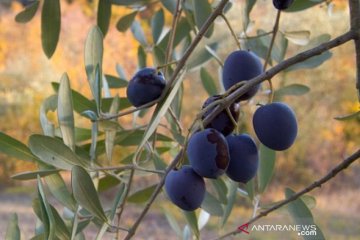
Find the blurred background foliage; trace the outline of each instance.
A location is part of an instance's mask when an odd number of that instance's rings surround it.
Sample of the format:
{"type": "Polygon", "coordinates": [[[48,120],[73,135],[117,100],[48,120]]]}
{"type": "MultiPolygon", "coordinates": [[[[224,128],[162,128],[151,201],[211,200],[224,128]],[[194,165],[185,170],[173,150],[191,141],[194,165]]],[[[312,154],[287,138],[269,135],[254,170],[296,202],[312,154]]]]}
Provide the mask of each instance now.
{"type": "MultiPolygon", "coordinates": [[[[65,70],[69,74],[72,88],[87,96],[91,96],[84,69],[83,56],[85,39],[89,30],[96,22],[97,1],[86,0],[62,1],[62,22],[59,45],[50,62],[41,50],[40,26],[40,11],[29,24],[19,24],[14,21],[15,15],[22,10],[22,6],[18,1],[0,0],[0,130],[23,142],[27,142],[27,136],[41,132],[39,121],[39,110],[41,102],[53,92],[50,82],[57,82],[65,70]]],[[[312,182],[327,171],[347,155],[359,147],[360,139],[360,119],[356,118],[349,121],[336,121],[334,117],[348,114],[356,111],[360,108],[355,87],[354,50],[352,42],[333,49],[333,57],[317,68],[313,69],[282,72],[275,77],[275,88],[293,83],[301,83],[310,87],[309,93],[301,96],[285,96],[284,101],[294,108],[299,122],[299,135],[295,144],[290,150],[277,154],[276,170],[268,192],[263,197],[277,201],[284,186],[291,186],[296,189],[312,182]]],[[[334,37],[346,31],[348,27],[348,11],[346,1],[334,0],[331,11],[323,4],[305,11],[294,14],[283,13],[280,27],[282,31],[311,30],[311,39],[326,33],[334,37]]],[[[104,56],[103,69],[106,74],[116,75],[116,63],[124,67],[128,80],[137,68],[137,51],[139,43],[134,39],[130,31],[121,34],[116,28],[116,22],[123,16],[134,11],[126,8],[113,6],[110,27],[104,42],[104,56]]],[[[354,164],[351,168],[341,173],[337,178],[326,185],[318,196],[319,207],[326,212],[329,207],[325,204],[327,200],[348,202],[348,209],[359,212],[360,208],[355,197],[359,192],[360,172],[360,164],[354,164]],[[341,198],[346,195],[349,199],[341,198]]],[[[207,96],[206,92],[201,84],[199,71],[193,71],[184,82],[184,96],[182,122],[184,129],[188,128],[207,96]]],[[[255,35],[258,28],[271,30],[276,14],[269,1],[259,1],[251,14],[254,30],[250,30],[249,35],[255,35]]],[[[31,163],[9,159],[4,155],[0,155],[0,187],[5,188],[13,184],[24,184],[9,180],[11,174],[35,168],[31,163]]],[[[222,60],[237,47],[223,21],[219,20],[215,23],[216,34],[212,39],[228,39],[219,46],[218,53],[222,60]]],[[[144,30],[148,41],[151,43],[150,19],[159,8],[158,4],[151,4],[136,16],[144,30]]],[[[241,18],[238,13],[242,4],[236,4],[227,14],[236,32],[242,31],[241,18]]],[[[243,108],[243,129],[252,132],[251,117],[256,108],[254,103],[243,108]]],[[[217,80],[218,72],[218,65],[215,60],[211,60],[205,68],[217,80]]],[[[129,154],[130,150],[117,147],[113,160],[115,163],[129,154]]],[[[305,47],[289,43],[288,52],[285,58],[291,56],[305,47]]],[[[132,121],[131,115],[120,119],[121,126],[131,127],[132,121]]],[[[267,94],[259,94],[250,101],[256,102],[266,101],[267,94]]],[[[89,122],[76,116],[77,126],[89,127],[89,122]]],[[[166,26],[170,26],[171,22],[170,12],[165,11],[166,26]]],[[[117,92],[120,96],[125,97],[124,89],[117,92]]],[[[148,58],[147,65],[153,65],[152,59],[148,58]]],[[[264,82],[263,90],[269,88],[264,82]]],[[[148,122],[148,117],[139,121],[148,122]]],[[[234,214],[241,212],[238,208],[234,214]]]]}

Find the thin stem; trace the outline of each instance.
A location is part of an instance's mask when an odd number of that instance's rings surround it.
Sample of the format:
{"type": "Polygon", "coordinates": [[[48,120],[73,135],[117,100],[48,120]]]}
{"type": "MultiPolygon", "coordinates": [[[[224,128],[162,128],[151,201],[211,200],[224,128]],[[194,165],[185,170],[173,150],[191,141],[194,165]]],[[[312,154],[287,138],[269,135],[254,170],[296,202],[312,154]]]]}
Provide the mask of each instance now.
{"type": "MultiPolygon", "coordinates": [[[[267,210],[260,213],[248,221],[247,224],[251,224],[260,219],[266,216],[270,213],[278,209],[279,208],[284,206],[293,201],[294,201],[303,195],[311,191],[332,179],[333,178],[340,172],[347,168],[348,167],[353,163],[360,158],[360,149],[357,150],[357,151],[337,165],[330,171],[324,176],[318,180],[314,182],[302,190],[293,195],[289,198],[284,200],[272,207],[267,210]]],[[[233,231],[232,231],[221,236],[213,240],[218,240],[223,239],[230,236],[238,234],[242,232],[237,229],[233,231]]]]}
{"type": "MultiPolygon", "coordinates": [[[[177,76],[181,71],[184,68],[185,64],[192,53],[201,40],[208,29],[219,15],[223,13],[222,12],[225,6],[229,1],[230,0],[222,0],[214,10],[212,13],[205,22],[199,31],[186,51],[180,60],[177,66],[172,75],[172,77],[169,82],[168,86],[169,90],[174,84],[177,78],[177,76]]],[[[166,95],[166,91],[164,91],[163,96],[166,95]]]]}
{"type": "Polygon", "coordinates": [[[90,171],[112,171],[117,170],[115,171],[130,170],[135,170],[152,173],[160,174],[164,174],[164,171],[148,169],[133,165],[134,164],[130,164],[130,165],[119,166],[101,167],[90,169],[90,171]]]}
{"type": "Polygon", "coordinates": [[[229,108],[228,106],[226,109],[227,114],[235,128],[237,129],[239,127],[237,126],[238,124],[231,113],[230,109],[229,108]]]}
{"type": "Polygon", "coordinates": [[[223,13],[219,15],[222,17],[231,33],[237,45],[238,49],[242,50],[241,49],[241,46],[239,40],[238,42],[238,37],[237,37],[235,32],[226,16],[223,13]]]}
{"type": "MultiPolygon", "coordinates": [[[[168,44],[166,50],[165,63],[167,64],[170,62],[173,48],[177,26],[181,15],[182,10],[180,6],[181,6],[181,0],[177,0],[176,4],[175,13],[173,18],[172,27],[170,32],[170,36],[168,44]]],[[[167,70],[167,66],[164,70],[164,74],[166,77],[167,70]]]]}
{"type": "Polygon", "coordinates": [[[173,60],[175,61],[168,62],[162,65],[157,66],[156,69],[159,70],[168,66],[175,64],[179,63],[178,62],[177,60],[173,60]]]}
{"type": "Polygon", "coordinates": [[[173,110],[172,107],[171,108],[170,106],[168,111],[170,115],[173,119],[175,123],[179,130],[180,134],[182,134],[183,129],[179,120],[173,110]]]}
{"type": "Polygon", "coordinates": [[[270,79],[268,80],[270,93],[269,94],[269,103],[272,103],[274,98],[274,94],[275,94],[272,82],[272,80],[270,79]]]}
{"type": "Polygon", "coordinates": [[[125,238],[125,240],[127,240],[131,238],[135,233],[138,227],[142,220],[145,216],[149,210],[152,204],[153,203],[160,192],[165,182],[165,178],[168,173],[173,169],[181,158],[183,154],[183,153],[182,149],[175,158],[166,169],[165,172],[165,176],[162,177],[162,178],[155,189],[150,198],[139,217],[138,218],[131,228],[130,228],[128,233],[125,238]]]}
{"type": "Polygon", "coordinates": [[[272,33],[273,33],[272,37],[266,57],[265,62],[263,68],[264,72],[266,70],[267,64],[268,64],[271,57],[271,53],[273,48],[276,37],[278,31],[279,25],[280,20],[281,12],[282,11],[278,10],[275,22],[272,33]]]}
{"type": "MultiPolygon", "coordinates": [[[[124,199],[119,207],[120,211],[117,214],[117,227],[120,227],[120,222],[123,211],[124,210],[127,198],[127,197],[129,194],[133,179],[135,170],[133,168],[130,173],[130,174],[128,182],[124,195],[124,199]]],[[[116,239],[120,239],[119,229],[118,231],[117,229],[116,238],[116,239]]]]}
{"type": "Polygon", "coordinates": [[[328,50],[343,44],[355,38],[357,33],[351,30],[328,42],[322,44],[309,50],[300,53],[288,59],[283,61],[275,66],[254,78],[244,83],[245,81],[235,85],[222,95],[227,96],[222,99],[223,103],[216,106],[212,112],[203,120],[205,125],[209,123],[216,116],[226,107],[230,104],[234,102],[241,96],[254,86],[266,80],[271,78],[283,70],[295,64],[306,60],[312,57],[320,54],[328,50]]]}

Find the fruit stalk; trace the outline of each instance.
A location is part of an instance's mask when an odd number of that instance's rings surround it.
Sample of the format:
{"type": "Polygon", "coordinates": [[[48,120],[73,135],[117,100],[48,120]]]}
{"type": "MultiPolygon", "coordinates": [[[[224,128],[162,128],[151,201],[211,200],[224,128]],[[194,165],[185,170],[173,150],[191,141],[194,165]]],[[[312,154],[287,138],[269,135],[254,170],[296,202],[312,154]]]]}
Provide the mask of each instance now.
{"type": "MultiPolygon", "coordinates": [[[[341,172],[348,167],[353,163],[360,158],[360,149],[359,149],[351,155],[336,166],[324,176],[318,180],[314,182],[302,190],[298,192],[289,198],[284,200],[265,211],[261,212],[256,216],[250,219],[247,223],[247,224],[251,224],[260,219],[266,216],[270,213],[284,206],[293,201],[294,201],[303,195],[311,191],[332,179],[333,178],[339,173],[341,172]]],[[[219,240],[224,239],[227,237],[235,235],[241,233],[242,231],[238,229],[235,230],[227,233],[213,240],[219,240]]]]}

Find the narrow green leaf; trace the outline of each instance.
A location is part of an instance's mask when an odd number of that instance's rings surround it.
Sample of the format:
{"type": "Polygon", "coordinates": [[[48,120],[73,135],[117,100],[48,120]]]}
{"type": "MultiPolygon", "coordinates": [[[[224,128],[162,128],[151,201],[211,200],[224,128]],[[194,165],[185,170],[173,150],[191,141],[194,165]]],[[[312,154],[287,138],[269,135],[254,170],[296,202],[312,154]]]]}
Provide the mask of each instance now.
{"type": "Polygon", "coordinates": [[[224,212],[220,202],[218,199],[208,192],[206,192],[204,200],[201,205],[201,208],[208,212],[210,214],[216,216],[223,216],[224,212]]]}
{"type": "Polygon", "coordinates": [[[62,169],[67,170],[71,170],[73,165],[77,165],[86,166],[86,164],[82,159],[78,158],[76,154],[59,140],[51,137],[40,135],[30,135],[29,142],[29,147],[33,154],[39,158],[43,162],[52,166],[62,169]]]}
{"type": "Polygon", "coordinates": [[[116,77],[116,76],[109,75],[105,75],[105,77],[107,81],[109,88],[122,88],[127,87],[128,83],[128,81],[124,79],[116,77]]]}
{"type": "Polygon", "coordinates": [[[29,180],[36,179],[38,175],[41,177],[43,177],[54,174],[55,173],[57,173],[61,170],[57,169],[53,169],[49,170],[45,170],[31,171],[27,171],[16,174],[11,176],[12,179],[17,180],[29,180]]]}
{"type": "MultiPolygon", "coordinates": [[[[213,59],[212,54],[210,54],[208,50],[204,47],[203,48],[199,48],[196,50],[194,52],[187,62],[187,67],[191,68],[189,69],[194,69],[204,64],[208,61],[212,59],[213,59]]],[[[208,45],[212,50],[216,50],[218,46],[218,43],[213,43],[208,45]]]]}
{"type": "Polygon", "coordinates": [[[198,240],[200,232],[199,231],[197,217],[195,211],[183,211],[183,215],[184,214],[188,224],[190,227],[192,231],[198,240]]]}
{"type": "Polygon", "coordinates": [[[114,202],[111,209],[110,216],[110,220],[113,220],[115,216],[116,212],[117,209],[124,200],[125,194],[124,196],[125,190],[125,184],[123,183],[122,182],[117,190],[117,193],[115,199],[114,197],[114,202]]]}
{"type": "Polygon", "coordinates": [[[75,138],[76,142],[80,142],[89,140],[90,138],[91,140],[91,130],[86,128],[80,128],[76,127],[75,130],[75,138]]]}
{"type": "Polygon", "coordinates": [[[171,227],[175,232],[178,235],[176,236],[181,236],[182,234],[180,227],[175,218],[173,214],[167,209],[162,208],[162,212],[163,212],[168,222],[171,227]]]}
{"type": "Polygon", "coordinates": [[[214,187],[217,193],[218,198],[221,203],[223,204],[227,204],[227,199],[228,189],[226,185],[226,184],[223,179],[219,178],[215,179],[210,179],[210,181],[214,187]]]}
{"type": "MultiPolygon", "coordinates": [[[[47,237],[47,239],[54,239],[55,237],[55,220],[51,209],[46,197],[41,180],[39,176],[38,175],[37,182],[39,183],[37,183],[39,195],[40,203],[42,207],[41,208],[42,216],[46,215],[47,221],[48,227],[47,225],[47,230],[48,230],[46,235],[47,237]]],[[[44,226],[45,224],[43,220],[44,226]]]]}
{"type": "Polygon", "coordinates": [[[5,240],[20,240],[21,238],[21,234],[20,229],[18,225],[18,217],[16,213],[15,213],[11,215],[10,218],[6,231],[5,240]]]}
{"type": "Polygon", "coordinates": [[[284,10],[287,12],[295,12],[304,10],[312,7],[323,2],[325,2],[325,0],[295,0],[288,9],[284,10]]]}
{"type": "Polygon", "coordinates": [[[245,185],[245,189],[248,194],[248,197],[251,199],[249,200],[253,200],[255,195],[255,183],[254,178],[252,179],[248,182],[245,185]]]}
{"type": "Polygon", "coordinates": [[[99,116],[100,115],[102,107],[101,108],[102,100],[102,95],[101,97],[102,89],[102,75],[101,70],[99,65],[97,65],[95,71],[95,80],[93,88],[94,88],[94,92],[93,93],[97,108],[97,112],[99,116]]]}
{"type": "Polygon", "coordinates": [[[38,0],[33,2],[29,5],[22,11],[15,16],[15,21],[19,23],[26,23],[30,21],[35,15],[39,6],[39,2],[40,3],[38,0]]]}
{"type": "Polygon", "coordinates": [[[310,31],[306,31],[302,30],[300,31],[286,31],[283,33],[284,35],[287,39],[295,44],[303,46],[308,44],[310,40],[310,31]]]}
{"type": "MultiPolygon", "coordinates": [[[[195,19],[196,24],[198,29],[201,29],[204,24],[210,15],[211,15],[212,11],[211,4],[207,1],[209,0],[194,0],[193,3],[195,19]]],[[[212,24],[209,28],[205,34],[206,37],[210,37],[212,34],[214,30],[214,25],[212,24]]]]}
{"type": "Polygon", "coordinates": [[[198,219],[198,225],[200,231],[206,224],[207,224],[209,220],[211,215],[206,211],[202,209],[201,208],[200,213],[198,219]]]}
{"type": "Polygon", "coordinates": [[[38,161],[37,157],[33,155],[29,148],[24,144],[17,140],[9,136],[2,132],[0,132],[0,152],[1,152],[11,157],[27,161],[38,161]]]}
{"type": "Polygon", "coordinates": [[[176,1],[174,0],[160,0],[164,7],[173,14],[175,13],[176,7],[176,1]]]}
{"type": "Polygon", "coordinates": [[[163,30],[165,18],[164,20],[164,12],[162,8],[160,10],[156,12],[156,13],[151,20],[151,25],[153,40],[154,44],[157,44],[161,35],[161,34],[163,30]]]}
{"type": "Polygon", "coordinates": [[[74,212],[76,211],[77,205],[75,200],[73,196],[69,191],[66,186],[65,182],[59,173],[55,174],[53,174],[46,176],[45,176],[44,180],[46,183],[51,194],[63,205],[74,212]]]}
{"type": "Polygon", "coordinates": [[[257,0],[247,0],[245,1],[244,14],[242,14],[243,29],[247,30],[251,21],[250,20],[250,14],[257,0]]]}
{"type": "MultiPolygon", "coordinates": [[[[301,225],[301,229],[304,231],[308,231],[307,227],[310,227],[314,234],[308,235],[302,235],[303,239],[306,240],[321,240],[325,239],[322,232],[318,226],[314,223],[314,220],[311,212],[304,202],[299,198],[294,201],[290,202],[287,207],[290,214],[297,225],[301,225]]],[[[295,194],[295,192],[289,188],[285,188],[285,194],[286,198],[289,198],[295,194]]]]}
{"type": "Polygon", "coordinates": [[[338,116],[333,119],[335,119],[341,121],[345,121],[353,119],[360,119],[360,111],[357,111],[357,112],[341,116],[338,116]]]}
{"type": "Polygon", "coordinates": [[[310,58],[304,61],[291,66],[288,68],[284,70],[287,71],[292,71],[302,69],[310,69],[315,68],[319,66],[332,57],[332,53],[328,51],[326,51],[321,54],[310,58]]]}
{"type": "Polygon", "coordinates": [[[44,52],[48,58],[51,58],[56,49],[57,44],[59,39],[60,32],[61,18],[60,4],[60,0],[44,0],[42,11],[41,20],[41,33],[42,47],[44,52]]]}
{"type": "Polygon", "coordinates": [[[95,216],[104,222],[107,222],[107,218],[102,207],[97,193],[94,185],[90,176],[85,169],[79,166],[74,166],[72,169],[71,186],[72,184],[73,194],[77,202],[87,210],[95,216]]]}
{"type": "Polygon", "coordinates": [[[270,181],[273,175],[275,165],[276,153],[274,150],[268,148],[262,144],[260,144],[259,151],[260,157],[259,161],[258,178],[258,183],[259,191],[260,193],[264,192],[270,181]]]}
{"type": "MultiPolygon", "coordinates": [[[[73,106],[75,111],[80,114],[85,111],[87,110],[96,111],[96,104],[78,92],[74,90],[71,90],[71,93],[73,102],[73,106]]],[[[52,86],[57,93],[59,90],[59,83],[51,82],[52,86]]]]}
{"type": "Polygon", "coordinates": [[[288,95],[293,96],[298,96],[303,95],[309,92],[310,90],[310,88],[308,86],[300,84],[290,84],[279,89],[274,92],[274,98],[279,100],[283,99],[281,98],[288,95]]]}
{"type": "Polygon", "coordinates": [[[202,83],[204,88],[207,92],[209,96],[211,96],[217,94],[218,92],[217,88],[215,84],[215,81],[208,71],[204,68],[202,67],[200,71],[200,75],[202,83]]]}
{"type": "Polygon", "coordinates": [[[103,35],[100,29],[95,25],[90,31],[87,37],[85,45],[85,67],[88,79],[92,94],[97,104],[98,109],[99,111],[101,91],[99,89],[101,86],[101,79],[103,52],[103,35]]]}
{"type": "Polygon", "coordinates": [[[108,0],[99,0],[98,6],[97,19],[97,24],[101,30],[104,36],[107,34],[109,27],[111,16],[111,7],[112,5],[110,1],[108,0]]]}
{"type": "Polygon", "coordinates": [[[45,99],[42,103],[40,109],[40,121],[44,135],[51,136],[55,136],[55,131],[54,124],[50,121],[49,121],[47,117],[47,113],[50,111],[54,112],[57,108],[58,102],[58,96],[56,95],[51,95],[51,96],[45,99]]]}
{"type": "Polygon", "coordinates": [[[166,60],[165,61],[166,56],[165,58],[166,54],[165,51],[158,46],[154,46],[153,51],[155,59],[156,65],[161,66],[159,65],[164,65],[166,60]]]}
{"type": "Polygon", "coordinates": [[[109,0],[113,3],[112,4],[123,6],[128,6],[139,7],[151,2],[153,0],[109,0]]]}
{"type": "MultiPolygon", "coordinates": [[[[112,127],[105,130],[105,145],[107,157],[110,163],[112,159],[113,150],[116,136],[117,128],[114,128],[112,127]]],[[[109,113],[111,114],[115,114],[118,112],[119,108],[118,94],[116,96],[113,100],[109,113]]],[[[116,120],[117,119],[115,119],[110,122],[118,124],[116,120]]]]}
{"type": "MultiPolygon", "coordinates": [[[[175,48],[180,42],[188,36],[191,30],[191,26],[185,17],[181,17],[178,23],[178,25],[176,29],[173,47],[175,48]]],[[[165,37],[161,39],[158,45],[162,50],[166,51],[166,49],[170,36],[170,32],[168,32],[165,36],[165,37]]]]}
{"type": "MultiPolygon", "coordinates": [[[[311,209],[315,208],[316,204],[316,200],[315,197],[308,195],[304,195],[300,197],[301,199],[306,205],[309,209],[311,209]]],[[[261,205],[260,208],[264,210],[270,209],[271,208],[276,205],[277,205],[282,201],[277,201],[269,204],[261,205]]],[[[288,211],[287,206],[284,206],[278,209],[277,210],[279,213],[286,212],[288,211]]]]}
{"type": "Polygon", "coordinates": [[[127,200],[129,201],[127,202],[135,203],[139,204],[144,203],[149,199],[157,186],[158,185],[153,185],[148,187],[147,187],[136,192],[129,196],[127,200]]]}
{"type": "Polygon", "coordinates": [[[117,30],[121,32],[125,32],[131,25],[133,22],[138,12],[136,11],[133,12],[120,18],[116,25],[117,30]]]}
{"type": "Polygon", "coordinates": [[[61,77],[58,95],[57,113],[59,125],[64,143],[66,145],[75,152],[75,128],[73,110],[73,104],[71,92],[70,82],[67,74],[65,72],[61,77]]]}
{"type": "Polygon", "coordinates": [[[55,232],[57,239],[62,240],[69,240],[70,238],[70,233],[65,223],[57,211],[53,206],[49,204],[54,220],[55,232]]]}
{"type": "Polygon", "coordinates": [[[141,45],[139,45],[138,50],[138,66],[139,68],[143,68],[147,66],[147,57],[146,53],[144,49],[141,45]]]}
{"type": "Polygon", "coordinates": [[[227,196],[227,204],[225,205],[224,212],[221,222],[221,226],[223,227],[226,224],[229,217],[232,211],[236,198],[237,193],[238,183],[230,180],[227,185],[228,185],[228,192],[226,198],[227,196]]]}
{"type": "Polygon", "coordinates": [[[162,118],[168,110],[170,106],[171,103],[176,95],[177,92],[181,86],[183,79],[185,71],[183,71],[177,79],[175,84],[172,89],[170,89],[166,96],[165,96],[163,101],[158,103],[156,107],[155,111],[151,120],[137,149],[135,155],[139,154],[141,150],[151,136],[152,136],[156,129],[162,118]]]}
{"type": "Polygon", "coordinates": [[[147,43],[145,35],[140,23],[139,22],[139,21],[134,20],[131,25],[131,31],[133,34],[135,38],[141,45],[146,46],[147,46],[147,43]]]}

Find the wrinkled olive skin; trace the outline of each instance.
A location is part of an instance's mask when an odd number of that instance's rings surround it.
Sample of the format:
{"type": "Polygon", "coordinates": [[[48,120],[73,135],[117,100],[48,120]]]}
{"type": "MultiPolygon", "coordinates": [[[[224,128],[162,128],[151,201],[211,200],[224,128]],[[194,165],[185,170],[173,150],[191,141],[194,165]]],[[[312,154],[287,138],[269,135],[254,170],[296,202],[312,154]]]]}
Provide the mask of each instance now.
{"type": "Polygon", "coordinates": [[[225,172],[228,166],[230,157],[229,156],[229,151],[227,143],[225,137],[221,133],[214,129],[210,128],[202,131],[197,132],[193,134],[189,140],[187,148],[187,155],[190,163],[195,172],[197,172],[200,176],[208,178],[216,178],[221,175],[225,172]]]}

